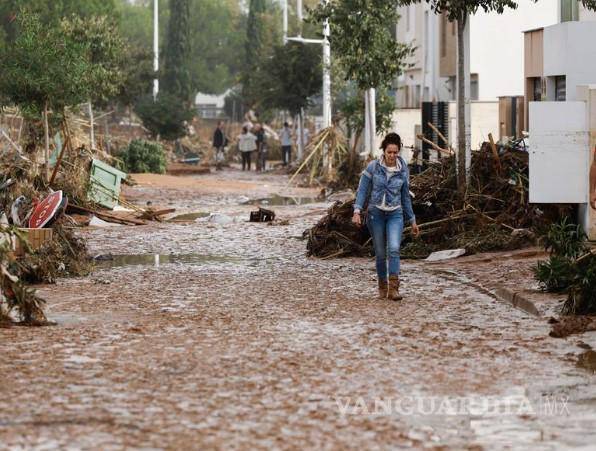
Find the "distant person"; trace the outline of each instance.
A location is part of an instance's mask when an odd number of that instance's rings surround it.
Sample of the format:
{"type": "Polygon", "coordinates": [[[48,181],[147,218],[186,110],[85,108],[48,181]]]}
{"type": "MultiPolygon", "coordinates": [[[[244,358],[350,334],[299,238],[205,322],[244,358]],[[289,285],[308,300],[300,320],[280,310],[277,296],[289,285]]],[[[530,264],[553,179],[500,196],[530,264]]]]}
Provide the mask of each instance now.
{"type": "Polygon", "coordinates": [[[292,132],[288,123],[284,121],[283,128],[280,133],[281,144],[282,154],[282,162],[283,166],[287,166],[291,161],[292,137],[292,132]]]}
{"type": "Polygon", "coordinates": [[[259,121],[254,128],[255,132],[257,141],[257,156],[256,171],[263,171],[266,169],[267,151],[267,147],[265,131],[263,125],[259,121]]]}
{"type": "Polygon", "coordinates": [[[380,298],[401,301],[402,297],[399,293],[400,279],[400,249],[405,222],[411,225],[413,236],[418,236],[420,232],[414,214],[409,189],[409,172],[407,164],[403,158],[399,156],[402,146],[401,138],[395,133],[389,133],[384,139],[381,146],[383,153],[378,159],[372,161],[363,172],[360,180],[354,205],[353,221],[358,227],[362,225],[361,211],[368,202],[367,224],[372,237],[376,261],[379,294],[380,298]]]}
{"type": "Polygon", "coordinates": [[[256,136],[250,132],[246,126],[244,126],[241,133],[238,138],[238,144],[239,150],[242,156],[242,170],[251,170],[251,154],[257,149],[256,136]]]}
{"type": "Polygon", "coordinates": [[[596,146],[594,152],[592,163],[590,169],[589,184],[590,182],[590,204],[592,209],[596,210],[596,146]]]}
{"type": "Polygon", "coordinates": [[[216,128],[214,132],[212,144],[215,149],[216,170],[221,170],[223,162],[225,158],[225,146],[227,145],[227,141],[224,130],[224,121],[219,121],[216,128]]]}

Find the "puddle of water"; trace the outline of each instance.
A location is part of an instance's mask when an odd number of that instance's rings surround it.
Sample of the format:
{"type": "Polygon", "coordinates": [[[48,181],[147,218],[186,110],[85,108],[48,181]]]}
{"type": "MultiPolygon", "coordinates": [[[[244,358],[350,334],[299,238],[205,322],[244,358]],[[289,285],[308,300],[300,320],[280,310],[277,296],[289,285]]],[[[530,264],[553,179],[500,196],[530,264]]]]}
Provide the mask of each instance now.
{"type": "Polygon", "coordinates": [[[587,351],[579,355],[577,366],[584,369],[596,374],[596,351],[592,350],[587,350],[587,351]]]}
{"type": "Polygon", "coordinates": [[[282,206],[300,205],[304,205],[308,204],[321,202],[321,200],[315,197],[289,197],[274,195],[273,196],[265,198],[249,200],[244,204],[257,205],[282,206]]]}
{"type": "Polygon", "coordinates": [[[167,220],[172,222],[179,221],[193,221],[199,218],[202,218],[207,217],[211,214],[207,212],[193,212],[195,213],[191,213],[181,214],[176,216],[169,219],[167,220]]]}
{"type": "Polygon", "coordinates": [[[185,264],[227,263],[240,263],[245,260],[237,257],[225,256],[219,256],[199,254],[134,254],[132,255],[113,255],[96,259],[95,264],[95,269],[105,269],[129,266],[153,266],[157,267],[163,264],[170,264],[174,263],[185,264]]]}

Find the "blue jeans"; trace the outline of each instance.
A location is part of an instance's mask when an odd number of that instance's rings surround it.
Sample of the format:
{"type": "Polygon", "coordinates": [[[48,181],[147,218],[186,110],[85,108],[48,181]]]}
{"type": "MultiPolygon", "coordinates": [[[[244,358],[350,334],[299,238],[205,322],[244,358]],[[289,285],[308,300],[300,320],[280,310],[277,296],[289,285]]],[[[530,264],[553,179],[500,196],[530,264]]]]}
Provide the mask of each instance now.
{"type": "Polygon", "coordinates": [[[387,266],[389,270],[389,275],[400,275],[400,248],[404,226],[403,212],[401,208],[390,212],[383,211],[373,206],[369,206],[368,213],[368,227],[372,237],[375,252],[377,273],[379,280],[385,281],[388,279],[387,274],[387,266]]]}

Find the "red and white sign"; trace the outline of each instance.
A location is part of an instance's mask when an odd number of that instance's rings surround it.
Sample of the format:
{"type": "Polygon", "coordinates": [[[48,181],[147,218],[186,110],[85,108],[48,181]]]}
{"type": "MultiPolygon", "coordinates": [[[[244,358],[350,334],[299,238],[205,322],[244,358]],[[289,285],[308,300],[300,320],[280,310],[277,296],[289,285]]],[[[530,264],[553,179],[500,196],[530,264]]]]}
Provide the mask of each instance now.
{"type": "Polygon", "coordinates": [[[29,228],[42,228],[52,219],[57,212],[61,204],[63,197],[63,193],[61,190],[52,193],[37,205],[31,215],[29,221],[29,228]]]}

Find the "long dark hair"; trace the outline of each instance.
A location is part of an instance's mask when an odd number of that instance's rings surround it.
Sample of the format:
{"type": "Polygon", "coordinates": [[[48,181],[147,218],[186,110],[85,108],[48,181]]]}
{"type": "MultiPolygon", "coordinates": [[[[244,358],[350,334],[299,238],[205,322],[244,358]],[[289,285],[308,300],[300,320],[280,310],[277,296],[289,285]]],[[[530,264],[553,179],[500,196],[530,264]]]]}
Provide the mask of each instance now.
{"type": "Polygon", "coordinates": [[[388,146],[389,145],[394,144],[392,145],[397,145],[399,150],[401,150],[402,146],[402,144],[401,137],[396,133],[393,133],[393,132],[386,135],[383,140],[380,147],[384,152],[388,146]]]}

